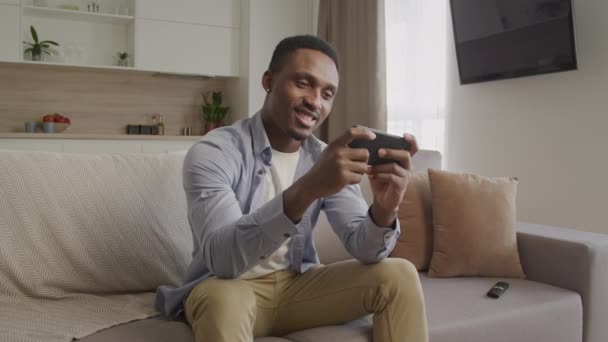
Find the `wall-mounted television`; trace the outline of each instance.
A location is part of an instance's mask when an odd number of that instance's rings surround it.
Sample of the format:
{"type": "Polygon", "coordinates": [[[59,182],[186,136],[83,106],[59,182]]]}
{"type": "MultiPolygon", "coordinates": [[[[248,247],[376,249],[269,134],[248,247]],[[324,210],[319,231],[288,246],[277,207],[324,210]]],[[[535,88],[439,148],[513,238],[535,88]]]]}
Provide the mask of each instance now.
{"type": "Polygon", "coordinates": [[[577,64],[572,0],[450,0],[455,45],[461,84],[464,84],[578,69],[577,64]]]}

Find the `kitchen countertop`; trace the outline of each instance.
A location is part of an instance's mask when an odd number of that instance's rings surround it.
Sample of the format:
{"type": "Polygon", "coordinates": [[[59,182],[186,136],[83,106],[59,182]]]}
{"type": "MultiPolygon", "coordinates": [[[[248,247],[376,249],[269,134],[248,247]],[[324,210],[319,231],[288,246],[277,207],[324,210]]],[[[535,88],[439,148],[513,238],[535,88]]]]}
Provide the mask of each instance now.
{"type": "Polygon", "coordinates": [[[4,133],[0,133],[0,139],[75,139],[98,140],[138,140],[161,141],[196,141],[202,138],[202,136],[182,136],[148,135],[137,135],[115,134],[81,134],[59,133],[10,133],[6,132],[4,133]]]}

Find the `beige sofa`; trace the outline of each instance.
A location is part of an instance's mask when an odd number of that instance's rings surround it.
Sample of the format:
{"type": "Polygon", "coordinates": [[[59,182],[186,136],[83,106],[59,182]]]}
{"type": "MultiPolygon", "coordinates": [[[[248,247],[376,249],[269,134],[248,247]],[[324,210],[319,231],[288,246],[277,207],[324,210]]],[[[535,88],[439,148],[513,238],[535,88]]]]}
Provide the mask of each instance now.
{"type": "MultiPolygon", "coordinates": [[[[37,340],[68,341],[73,335],[85,342],[112,341],[193,341],[189,327],[183,322],[166,321],[153,316],[152,303],[153,289],[160,284],[176,282],[190,260],[191,238],[185,215],[185,202],[180,185],[182,153],[151,155],[85,155],[50,153],[0,151],[0,235],[11,237],[0,242],[0,266],[0,285],[0,340],[37,340]],[[84,309],[73,314],[57,309],[58,302],[73,308],[91,308],[99,318],[95,322],[84,309]],[[29,325],[37,326],[34,332],[24,332],[14,327],[29,325]],[[30,260],[33,254],[39,255],[44,264],[30,260]],[[64,335],[57,333],[64,325],[68,331],[64,335]],[[54,315],[45,315],[46,304],[54,315]],[[78,324],[86,325],[86,329],[73,329],[78,324]],[[129,311],[119,304],[124,299],[129,311]],[[73,271],[63,274],[65,267],[73,271]]],[[[499,278],[466,278],[434,279],[420,273],[425,296],[431,342],[515,341],[524,342],[604,342],[608,336],[608,326],[604,323],[608,313],[608,297],[604,292],[608,285],[608,236],[560,228],[520,223],[518,237],[520,255],[528,280],[507,280],[512,286],[498,301],[485,297],[486,292],[499,278]]],[[[371,318],[366,317],[340,326],[327,326],[293,333],[286,336],[258,338],[256,342],[288,341],[301,342],[371,342],[371,318]]],[[[323,264],[349,258],[322,215],[316,231],[315,242],[323,264]]],[[[441,156],[435,151],[420,151],[414,159],[416,170],[441,167],[441,156]]],[[[368,184],[362,184],[365,199],[370,200],[368,184]]]]}

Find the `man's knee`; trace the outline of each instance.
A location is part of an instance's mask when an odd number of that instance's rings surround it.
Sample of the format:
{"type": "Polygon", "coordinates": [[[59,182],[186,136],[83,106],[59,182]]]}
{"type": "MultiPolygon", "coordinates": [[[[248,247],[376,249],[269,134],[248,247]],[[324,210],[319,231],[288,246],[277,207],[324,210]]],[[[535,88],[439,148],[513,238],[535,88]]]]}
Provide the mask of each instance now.
{"type": "Polygon", "coordinates": [[[388,258],[375,265],[377,268],[377,275],[384,286],[399,288],[406,288],[419,289],[419,275],[414,265],[410,262],[404,259],[398,258],[388,258]]]}
{"type": "Polygon", "coordinates": [[[186,314],[189,321],[198,317],[205,312],[211,313],[211,316],[220,317],[227,317],[242,314],[253,315],[255,309],[256,299],[252,289],[244,281],[236,279],[227,280],[214,278],[203,281],[194,288],[188,297],[185,304],[186,314]]]}

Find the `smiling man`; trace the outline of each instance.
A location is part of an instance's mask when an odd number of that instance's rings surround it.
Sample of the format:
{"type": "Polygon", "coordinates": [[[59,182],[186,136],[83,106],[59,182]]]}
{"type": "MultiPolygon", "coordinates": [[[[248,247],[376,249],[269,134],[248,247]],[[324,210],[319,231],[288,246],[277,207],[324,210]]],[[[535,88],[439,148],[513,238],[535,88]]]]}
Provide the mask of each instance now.
{"type": "Polygon", "coordinates": [[[262,80],[266,95],[262,109],[252,117],[211,132],[193,146],[186,155],[183,172],[188,214],[194,240],[193,259],[181,288],[160,287],[158,293],[156,306],[165,316],[173,318],[185,316],[198,342],[245,342],[259,336],[280,336],[297,330],[345,322],[374,313],[374,341],[424,342],[428,340],[423,296],[417,272],[411,263],[401,259],[387,259],[400,232],[397,211],[407,185],[407,169],[417,148],[415,139],[406,133],[405,138],[413,146],[411,151],[383,150],[381,156],[401,161],[369,168],[367,150],[349,148],[348,143],[354,139],[374,139],[374,133],[362,127],[352,128],[327,146],[311,134],[329,115],[339,84],[337,53],[328,43],[314,36],[297,36],[284,39],[278,44],[262,80]],[[332,227],[354,259],[325,266],[320,264],[311,236],[321,210],[325,212],[332,227]],[[369,208],[363,199],[358,184],[367,173],[375,200],[369,208]]]}

